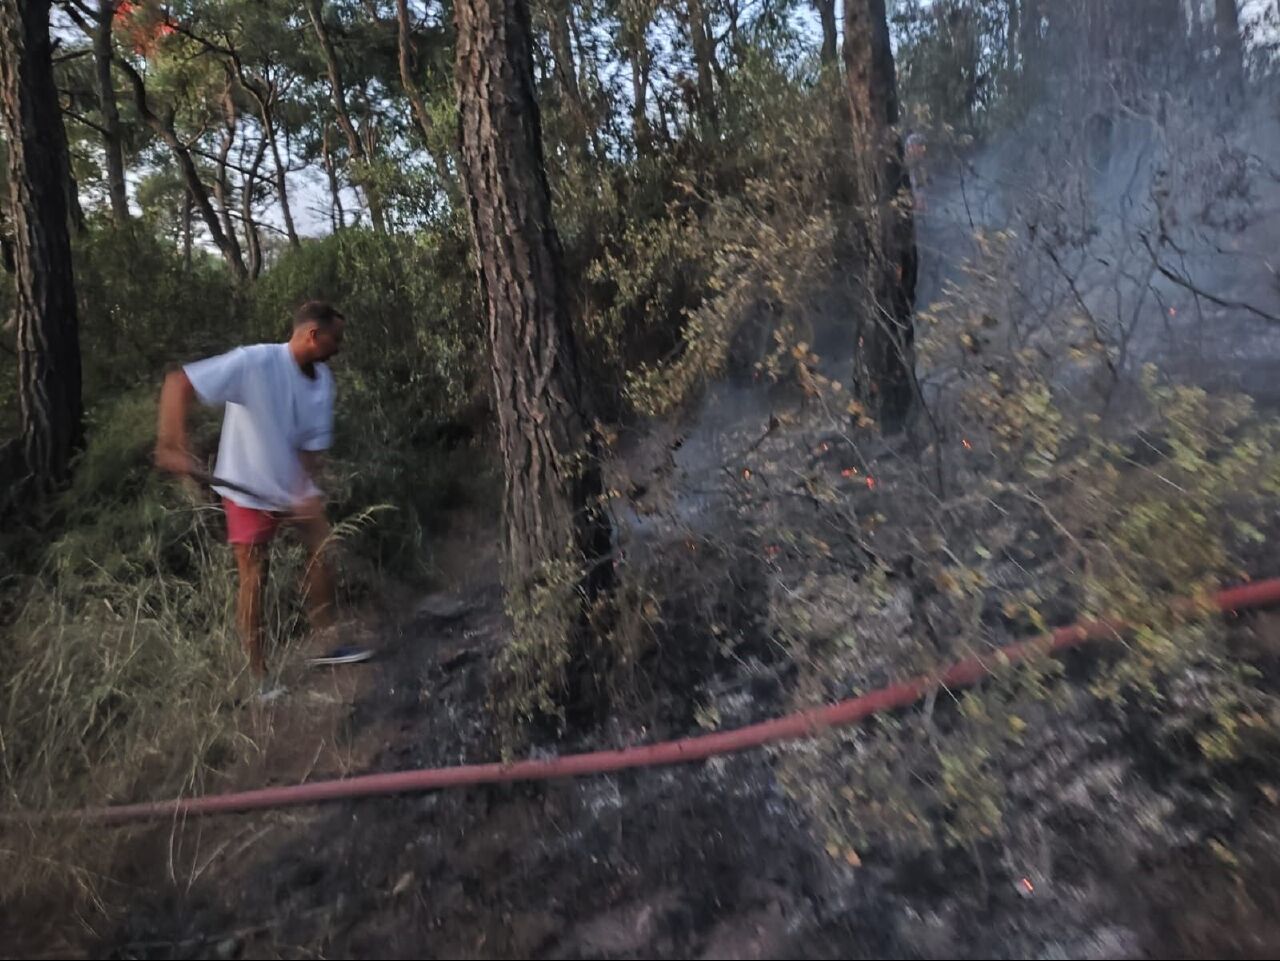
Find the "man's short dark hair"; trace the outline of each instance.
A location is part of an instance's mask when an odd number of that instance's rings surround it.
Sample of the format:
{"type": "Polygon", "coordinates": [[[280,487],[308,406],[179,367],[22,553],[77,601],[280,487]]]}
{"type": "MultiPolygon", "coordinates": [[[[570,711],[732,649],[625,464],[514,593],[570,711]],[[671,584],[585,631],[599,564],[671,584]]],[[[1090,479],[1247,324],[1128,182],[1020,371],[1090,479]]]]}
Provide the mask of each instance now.
{"type": "Polygon", "coordinates": [[[345,321],[344,315],[333,306],[327,302],[319,300],[311,300],[302,304],[295,313],[293,325],[295,329],[313,323],[324,329],[329,329],[339,322],[345,321]]]}

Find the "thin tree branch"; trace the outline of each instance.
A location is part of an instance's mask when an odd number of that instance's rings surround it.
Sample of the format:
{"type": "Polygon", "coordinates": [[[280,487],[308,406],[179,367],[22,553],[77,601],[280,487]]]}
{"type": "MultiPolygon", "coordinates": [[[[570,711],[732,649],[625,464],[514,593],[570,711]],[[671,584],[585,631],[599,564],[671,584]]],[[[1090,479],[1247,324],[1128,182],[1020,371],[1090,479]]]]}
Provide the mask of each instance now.
{"type": "Polygon", "coordinates": [[[1192,280],[1165,266],[1160,259],[1148,236],[1144,232],[1141,236],[1143,242],[1151,256],[1156,269],[1169,280],[1200,297],[1221,307],[1246,311],[1268,321],[1280,323],[1280,316],[1273,314],[1244,301],[1227,299],[1213,294],[1196,285],[1192,280]]]}
{"type": "Polygon", "coordinates": [[[61,108],[62,114],[67,117],[96,131],[104,136],[108,133],[106,129],[97,123],[91,120],[68,107],[65,106],[61,108]]]}

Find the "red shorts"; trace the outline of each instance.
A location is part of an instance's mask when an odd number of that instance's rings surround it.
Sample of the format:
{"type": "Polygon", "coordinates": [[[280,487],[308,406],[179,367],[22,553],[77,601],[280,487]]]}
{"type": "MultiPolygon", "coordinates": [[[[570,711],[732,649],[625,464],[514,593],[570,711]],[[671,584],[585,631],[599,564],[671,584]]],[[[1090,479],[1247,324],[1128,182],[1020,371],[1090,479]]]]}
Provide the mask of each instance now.
{"type": "Polygon", "coordinates": [[[260,545],[269,543],[274,537],[281,523],[282,516],[275,512],[246,507],[238,504],[224,496],[223,501],[227,525],[227,539],[230,544],[260,545]]]}

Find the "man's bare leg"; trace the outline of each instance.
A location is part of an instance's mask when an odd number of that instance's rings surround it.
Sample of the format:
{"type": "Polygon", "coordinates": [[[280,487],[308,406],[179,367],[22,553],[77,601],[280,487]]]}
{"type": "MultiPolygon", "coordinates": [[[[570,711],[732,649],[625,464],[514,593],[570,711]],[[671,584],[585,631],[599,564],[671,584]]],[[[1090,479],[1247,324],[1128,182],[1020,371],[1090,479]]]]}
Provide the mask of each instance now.
{"type": "Polygon", "coordinates": [[[268,545],[238,544],[233,545],[238,569],[239,584],[237,603],[237,628],[252,671],[259,678],[265,677],[267,669],[264,650],[263,595],[267,570],[268,545]]]}
{"type": "Polygon", "coordinates": [[[312,631],[320,634],[335,623],[335,581],[328,555],[331,536],[331,528],[323,514],[301,517],[296,523],[299,535],[308,555],[302,585],[304,604],[312,631]]]}
{"type": "MultiPolygon", "coordinates": [[[[332,531],[322,512],[315,512],[297,517],[294,522],[308,554],[308,559],[303,584],[304,600],[310,624],[315,635],[325,633],[336,622],[335,581],[331,560],[332,552],[332,531]]],[[[348,643],[338,643],[308,660],[312,666],[348,664],[366,661],[374,655],[367,647],[348,643]]]]}

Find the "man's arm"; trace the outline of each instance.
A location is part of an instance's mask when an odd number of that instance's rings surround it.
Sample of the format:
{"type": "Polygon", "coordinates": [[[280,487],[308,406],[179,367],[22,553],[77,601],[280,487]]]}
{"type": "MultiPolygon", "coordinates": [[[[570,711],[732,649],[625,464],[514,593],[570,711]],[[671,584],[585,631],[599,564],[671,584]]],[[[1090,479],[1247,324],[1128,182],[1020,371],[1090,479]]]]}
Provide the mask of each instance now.
{"type": "Polygon", "coordinates": [[[166,376],[160,395],[156,446],[154,454],[154,464],[161,470],[177,474],[188,474],[197,468],[196,462],[188,450],[187,439],[187,423],[189,412],[196,395],[193,385],[184,370],[178,368],[166,376]]]}

